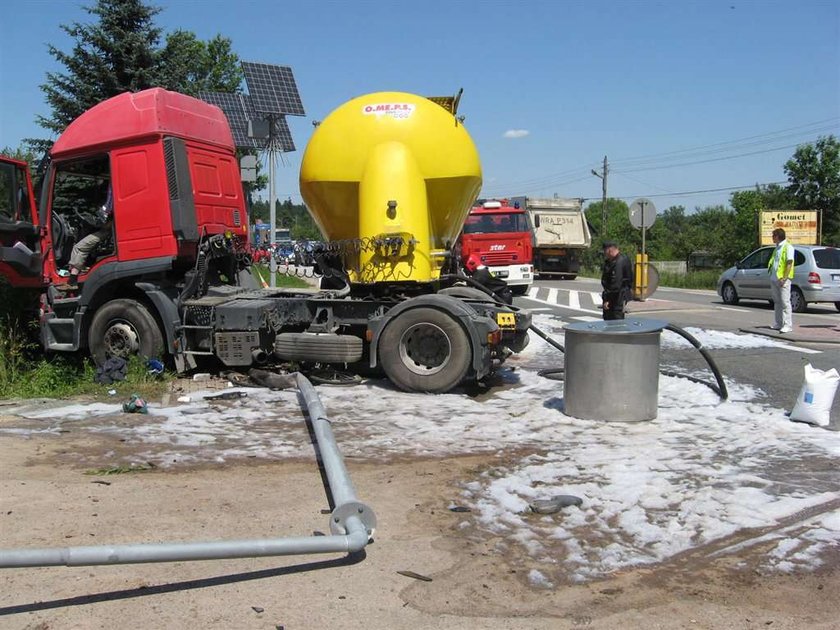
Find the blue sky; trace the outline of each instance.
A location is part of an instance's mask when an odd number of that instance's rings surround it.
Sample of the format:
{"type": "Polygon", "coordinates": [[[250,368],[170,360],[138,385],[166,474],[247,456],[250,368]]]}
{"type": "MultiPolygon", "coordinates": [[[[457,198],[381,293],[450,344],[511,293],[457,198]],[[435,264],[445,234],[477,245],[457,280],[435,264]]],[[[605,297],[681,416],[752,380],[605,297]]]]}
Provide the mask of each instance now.
{"type": "MultiPolygon", "coordinates": [[[[312,129],[311,123],[352,97],[381,90],[400,90],[429,95],[451,94],[464,87],[460,111],[482,157],[486,197],[519,194],[601,198],[601,181],[590,173],[608,155],[610,197],[650,196],[660,210],[677,203],[692,209],[729,201],[729,191],[680,195],[676,193],[785,181],[783,165],[798,144],[832,133],[840,136],[840,3],[833,1],[618,2],[427,0],[423,1],[286,2],[164,0],[157,22],[164,30],[187,29],[206,39],[218,33],[231,38],[241,59],[292,66],[308,116],[288,119],[299,150],[284,157],[287,165],[279,169],[279,196],[300,200],[297,182],[300,159],[312,129]]],[[[45,136],[33,119],[48,112],[39,87],[48,71],[61,71],[47,52],[48,42],[65,51],[73,45],[58,25],[90,20],[77,1],[33,0],[15,5],[14,17],[0,22],[0,146],[17,146],[24,137],[45,136]]]]}

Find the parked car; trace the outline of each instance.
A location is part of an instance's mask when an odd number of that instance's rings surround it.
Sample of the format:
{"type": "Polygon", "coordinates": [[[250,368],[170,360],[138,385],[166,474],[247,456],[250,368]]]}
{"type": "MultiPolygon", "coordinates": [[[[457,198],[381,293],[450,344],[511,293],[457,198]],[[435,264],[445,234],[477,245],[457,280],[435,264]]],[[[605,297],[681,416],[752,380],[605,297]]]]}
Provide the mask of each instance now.
{"type": "MultiPolygon", "coordinates": [[[[809,303],[819,303],[832,302],[840,312],[840,249],[833,247],[795,245],[794,276],[791,287],[791,306],[793,311],[799,313],[805,311],[809,303]]],[[[735,305],[742,299],[751,299],[772,301],[771,286],[771,277],[767,269],[775,246],[766,246],[756,250],[722,273],[717,282],[717,292],[726,304],[735,305]]]]}

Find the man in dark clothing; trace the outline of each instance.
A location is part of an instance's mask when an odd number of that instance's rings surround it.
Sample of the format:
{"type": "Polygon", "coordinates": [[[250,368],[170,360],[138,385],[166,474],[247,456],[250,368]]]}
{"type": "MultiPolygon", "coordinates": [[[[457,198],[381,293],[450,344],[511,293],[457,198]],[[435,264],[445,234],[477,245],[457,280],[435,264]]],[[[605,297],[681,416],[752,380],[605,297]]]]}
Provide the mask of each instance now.
{"type": "Polygon", "coordinates": [[[606,241],[603,245],[605,260],[603,265],[601,282],[603,289],[602,297],[603,319],[608,320],[625,319],[625,303],[630,299],[632,282],[632,268],[628,257],[620,252],[617,243],[613,241],[606,241]]]}

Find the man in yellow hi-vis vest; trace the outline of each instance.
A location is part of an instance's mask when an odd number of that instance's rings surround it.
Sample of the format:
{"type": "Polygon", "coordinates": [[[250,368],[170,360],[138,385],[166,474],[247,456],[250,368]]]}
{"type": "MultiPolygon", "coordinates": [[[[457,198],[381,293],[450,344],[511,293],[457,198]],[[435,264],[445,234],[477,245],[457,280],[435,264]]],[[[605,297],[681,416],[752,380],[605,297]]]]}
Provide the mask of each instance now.
{"type": "Polygon", "coordinates": [[[768,265],[774,308],[775,322],[772,328],[782,333],[792,332],[791,284],[794,273],[794,247],[787,242],[784,229],[778,228],[773,230],[772,235],[773,242],[776,246],[768,265]]]}

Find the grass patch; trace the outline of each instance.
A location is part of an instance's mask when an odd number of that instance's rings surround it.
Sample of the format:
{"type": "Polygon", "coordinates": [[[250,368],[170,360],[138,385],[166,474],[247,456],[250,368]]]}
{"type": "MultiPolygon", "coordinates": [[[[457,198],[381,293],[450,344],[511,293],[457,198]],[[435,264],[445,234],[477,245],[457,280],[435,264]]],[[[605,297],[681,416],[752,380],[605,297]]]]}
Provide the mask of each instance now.
{"type": "MultiPolygon", "coordinates": [[[[280,288],[308,288],[312,286],[303,279],[298,277],[276,272],[276,286],[280,288]]],[[[252,265],[252,272],[260,284],[264,283],[270,286],[270,270],[267,265],[257,264],[252,265]]]]}
{"type": "MultiPolygon", "coordinates": [[[[718,278],[723,270],[699,270],[682,274],[670,272],[660,272],[660,277],[659,286],[673,288],[702,289],[715,290],[718,278]]],[[[601,274],[600,269],[587,268],[580,271],[579,276],[596,279],[600,280],[601,274]]],[[[656,265],[655,260],[652,265],[656,265]]]]}
{"type": "Polygon", "coordinates": [[[144,361],[139,357],[133,357],[129,360],[125,380],[108,385],[99,384],[94,381],[96,370],[91,360],[77,355],[62,355],[29,357],[13,334],[0,323],[0,398],[64,398],[81,395],[107,399],[126,398],[135,393],[147,398],[158,397],[166,392],[174,375],[168,373],[160,376],[150,375],[144,361]],[[115,395],[108,394],[109,390],[115,390],[115,395]]]}
{"type": "Polygon", "coordinates": [[[702,270],[698,271],[692,271],[685,274],[662,272],[660,274],[660,286],[676,288],[699,289],[708,289],[712,290],[716,289],[717,280],[721,272],[720,270],[702,270]]]}
{"type": "Polygon", "coordinates": [[[88,470],[83,473],[86,475],[107,476],[121,474],[128,474],[140,472],[146,472],[157,468],[152,462],[147,462],[143,464],[133,464],[129,465],[105,467],[96,469],[88,470]]]}

